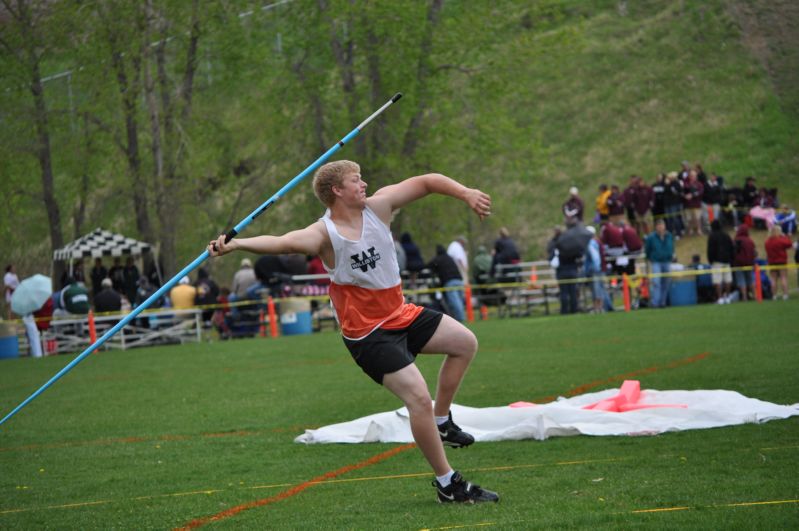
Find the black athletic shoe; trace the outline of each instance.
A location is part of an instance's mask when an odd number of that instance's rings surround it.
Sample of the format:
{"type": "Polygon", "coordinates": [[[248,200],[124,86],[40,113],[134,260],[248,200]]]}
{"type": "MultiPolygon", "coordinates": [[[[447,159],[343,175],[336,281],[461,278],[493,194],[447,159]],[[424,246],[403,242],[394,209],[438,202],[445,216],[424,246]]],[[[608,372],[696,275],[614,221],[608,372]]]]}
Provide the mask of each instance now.
{"type": "Polygon", "coordinates": [[[499,497],[497,493],[482,488],[465,480],[458,471],[453,474],[450,485],[442,488],[436,479],[431,483],[436,489],[439,503],[464,503],[471,504],[485,502],[499,502],[499,497]]]}
{"type": "Polygon", "coordinates": [[[460,427],[453,422],[451,413],[450,411],[448,420],[442,424],[438,425],[438,430],[442,441],[445,446],[449,446],[455,448],[459,448],[468,446],[474,443],[474,436],[462,431],[460,427]]]}

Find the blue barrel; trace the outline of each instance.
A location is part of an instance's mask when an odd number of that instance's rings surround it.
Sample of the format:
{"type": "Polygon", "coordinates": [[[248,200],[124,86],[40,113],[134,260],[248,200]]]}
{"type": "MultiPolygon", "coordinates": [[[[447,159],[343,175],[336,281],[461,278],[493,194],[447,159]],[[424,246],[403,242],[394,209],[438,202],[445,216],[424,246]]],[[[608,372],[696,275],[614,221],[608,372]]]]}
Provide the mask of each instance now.
{"type": "Polygon", "coordinates": [[[19,344],[15,326],[10,323],[0,323],[0,359],[5,358],[15,358],[19,357],[19,344]]]}
{"type": "Polygon", "coordinates": [[[672,279],[669,291],[669,302],[671,306],[680,306],[693,305],[697,304],[697,286],[695,277],[683,278],[672,279]]]}
{"type": "Polygon", "coordinates": [[[309,300],[289,299],[280,302],[280,318],[281,330],[283,335],[291,335],[312,334],[311,304],[309,300]]]}

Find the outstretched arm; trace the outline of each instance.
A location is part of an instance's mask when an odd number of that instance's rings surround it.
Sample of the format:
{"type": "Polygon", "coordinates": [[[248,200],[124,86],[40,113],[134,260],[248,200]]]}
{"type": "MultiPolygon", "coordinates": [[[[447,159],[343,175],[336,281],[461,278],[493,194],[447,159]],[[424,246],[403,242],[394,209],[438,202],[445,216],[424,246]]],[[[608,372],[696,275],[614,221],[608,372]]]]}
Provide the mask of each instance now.
{"type": "Polygon", "coordinates": [[[383,220],[389,220],[392,212],[416,200],[433,193],[450,196],[464,201],[482,219],[491,214],[491,199],[489,195],[475,188],[469,188],[442,174],[432,173],[409,178],[399,183],[381,188],[368,200],[370,207],[378,213],[383,220]]]}
{"type": "Polygon", "coordinates": [[[323,250],[327,237],[321,220],[303,229],[293,231],[281,236],[274,236],[266,235],[249,238],[235,238],[225,244],[225,235],[221,235],[215,240],[209,241],[208,250],[211,256],[220,256],[235,250],[241,250],[261,254],[282,254],[299,253],[309,255],[319,255],[323,250]]]}

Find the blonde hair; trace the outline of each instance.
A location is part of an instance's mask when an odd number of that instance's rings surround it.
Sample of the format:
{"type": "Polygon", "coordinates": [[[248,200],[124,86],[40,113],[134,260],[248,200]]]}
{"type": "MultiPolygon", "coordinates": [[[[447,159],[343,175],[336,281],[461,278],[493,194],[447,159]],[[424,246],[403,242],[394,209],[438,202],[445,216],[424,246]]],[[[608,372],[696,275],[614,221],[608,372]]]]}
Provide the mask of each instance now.
{"type": "Polygon", "coordinates": [[[315,195],[324,205],[328,207],[332,206],[335,200],[335,195],[332,190],[333,186],[340,186],[346,174],[360,172],[360,167],[357,163],[346,160],[342,160],[327,163],[322,166],[315,172],[312,183],[315,195]]]}
{"type": "Polygon", "coordinates": [[[772,237],[777,237],[783,235],[783,232],[781,227],[779,224],[775,223],[772,227],[769,232],[769,236],[772,237]]]}

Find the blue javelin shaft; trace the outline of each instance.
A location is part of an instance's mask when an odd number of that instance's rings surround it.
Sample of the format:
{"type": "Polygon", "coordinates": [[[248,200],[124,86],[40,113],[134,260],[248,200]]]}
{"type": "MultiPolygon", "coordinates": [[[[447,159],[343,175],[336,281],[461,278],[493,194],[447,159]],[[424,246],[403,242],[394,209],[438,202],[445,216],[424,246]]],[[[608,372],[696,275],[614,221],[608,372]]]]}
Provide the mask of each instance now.
{"type": "MultiPolygon", "coordinates": [[[[17,406],[0,421],[0,426],[37,397],[113,336],[121,329],[177,284],[179,280],[201,265],[210,255],[207,249],[167,282],[152,295],[121,320],[37,390],[17,406]]],[[[397,93],[393,97],[304,170],[285,185],[269,199],[251,213],[226,234],[226,242],[238,234],[256,218],[298,184],[302,179],[315,170],[353,138],[359,134],[364,127],[391,105],[402,97],[402,93],[397,93]]]]}

